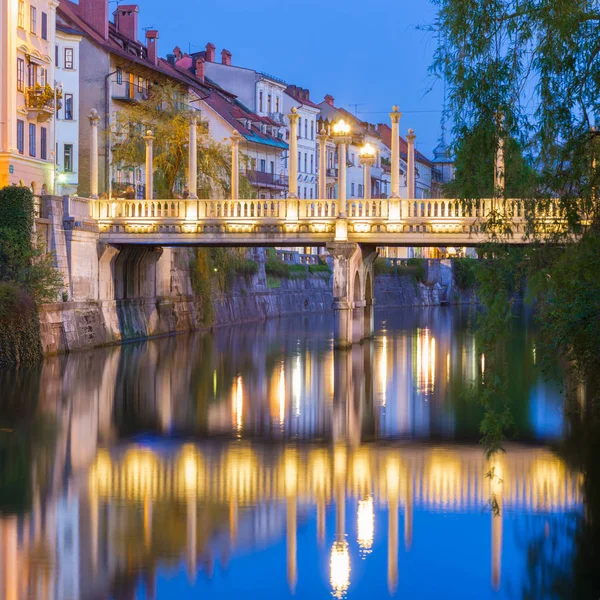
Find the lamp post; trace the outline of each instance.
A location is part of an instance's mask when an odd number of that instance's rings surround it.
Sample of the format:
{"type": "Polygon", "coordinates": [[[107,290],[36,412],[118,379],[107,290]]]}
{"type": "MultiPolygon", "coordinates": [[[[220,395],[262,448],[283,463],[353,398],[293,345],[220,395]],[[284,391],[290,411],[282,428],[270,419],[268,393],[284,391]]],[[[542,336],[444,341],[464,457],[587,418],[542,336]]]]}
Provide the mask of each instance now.
{"type": "Polygon", "coordinates": [[[298,125],[299,117],[296,106],[292,108],[288,116],[290,127],[290,136],[288,166],[289,177],[288,188],[288,195],[286,203],[286,221],[297,223],[299,213],[298,190],[298,125]]]}
{"type": "Polygon", "coordinates": [[[194,110],[190,116],[189,141],[189,162],[188,168],[189,170],[188,180],[189,199],[197,199],[197,181],[198,177],[197,172],[197,125],[198,117],[194,110]]]}
{"type": "Polygon", "coordinates": [[[98,111],[94,108],[92,108],[89,114],[90,130],[90,197],[93,201],[98,199],[98,173],[99,169],[98,158],[98,127],[100,119],[98,111]]]}
{"type": "Polygon", "coordinates": [[[363,186],[364,188],[363,197],[366,201],[371,198],[371,167],[375,164],[376,158],[376,150],[370,143],[366,143],[360,150],[359,154],[361,163],[364,169],[364,178],[363,186]]]}
{"type": "Polygon", "coordinates": [[[415,188],[415,144],[416,136],[413,128],[409,129],[406,137],[408,146],[407,151],[407,198],[410,200],[414,200],[416,191],[415,188]]]}
{"type": "Polygon", "coordinates": [[[399,135],[400,119],[402,115],[399,111],[398,106],[394,105],[390,114],[391,124],[391,195],[389,203],[389,210],[388,212],[389,220],[399,223],[400,219],[400,140],[399,135]]]}
{"type": "Polygon", "coordinates": [[[144,139],[146,146],[145,178],[146,190],[146,199],[152,200],[154,196],[153,191],[153,145],[154,137],[152,131],[149,129],[143,139],[144,139]]]}
{"type": "Polygon", "coordinates": [[[239,144],[242,138],[241,134],[237,130],[233,130],[231,138],[232,146],[232,162],[231,185],[231,197],[233,201],[239,199],[239,144]]]}
{"type": "Polygon", "coordinates": [[[347,232],[347,216],[346,212],[347,196],[346,188],[347,174],[347,146],[351,141],[350,126],[342,119],[335,123],[332,129],[332,137],[338,145],[338,166],[339,170],[338,177],[338,216],[336,223],[335,241],[347,241],[348,237],[347,232]]]}

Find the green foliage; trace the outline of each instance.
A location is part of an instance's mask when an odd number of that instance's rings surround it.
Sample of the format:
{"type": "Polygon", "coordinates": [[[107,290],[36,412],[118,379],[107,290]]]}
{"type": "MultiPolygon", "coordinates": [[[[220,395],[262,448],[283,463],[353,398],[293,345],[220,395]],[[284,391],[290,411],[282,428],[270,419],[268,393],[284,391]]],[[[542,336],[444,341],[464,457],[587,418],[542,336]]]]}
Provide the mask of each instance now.
{"type": "Polygon", "coordinates": [[[21,243],[27,244],[27,240],[31,237],[33,231],[34,219],[34,209],[33,196],[30,189],[25,187],[8,186],[0,189],[0,226],[3,230],[9,229],[19,236],[21,243]]]}
{"type": "Polygon", "coordinates": [[[321,263],[317,264],[313,264],[309,265],[308,269],[310,274],[323,273],[332,274],[332,270],[328,264],[326,263],[321,263]]]}
{"type": "Polygon", "coordinates": [[[411,258],[407,260],[407,265],[406,269],[408,269],[410,274],[412,274],[416,281],[420,283],[424,283],[426,276],[425,263],[425,259],[419,258],[411,258]]]}
{"type": "Polygon", "coordinates": [[[374,272],[375,276],[386,274],[392,274],[396,272],[396,268],[388,264],[385,258],[380,257],[375,260],[374,265],[374,272]]]}
{"type": "Polygon", "coordinates": [[[265,271],[267,276],[279,278],[288,278],[290,273],[290,266],[276,258],[272,259],[269,253],[268,254],[269,258],[265,264],[265,271]]]}
{"type": "Polygon", "coordinates": [[[259,266],[257,262],[253,260],[249,259],[240,259],[238,263],[235,265],[235,269],[236,273],[246,276],[251,276],[257,274],[259,270],[259,266]]]}
{"type": "Polygon", "coordinates": [[[288,277],[298,279],[304,279],[308,277],[308,271],[306,265],[298,264],[289,265],[288,273],[288,277]]]}
{"type": "Polygon", "coordinates": [[[267,288],[272,289],[279,289],[281,286],[281,278],[277,277],[275,277],[267,276],[266,280],[267,288]]]}
{"type": "Polygon", "coordinates": [[[453,260],[453,269],[454,281],[459,289],[463,291],[473,289],[476,283],[476,278],[477,260],[470,258],[458,258],[453,260]]]}

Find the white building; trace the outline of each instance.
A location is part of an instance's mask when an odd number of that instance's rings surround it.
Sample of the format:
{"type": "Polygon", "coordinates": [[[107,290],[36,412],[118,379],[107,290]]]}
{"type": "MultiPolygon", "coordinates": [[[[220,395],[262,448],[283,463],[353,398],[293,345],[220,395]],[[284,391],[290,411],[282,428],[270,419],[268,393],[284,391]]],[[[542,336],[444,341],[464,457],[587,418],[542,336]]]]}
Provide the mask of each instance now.
{"type": "Polygon", "coordinates": [[[54,46],[57,0],[3,0],[0,4],[0,187],[13,184],[30,186],[36,194],[52,192],[54,173],[52,140],[54,135],[54,106],[55,102],[54,85],[54,46]]]}
{"type": "Polygon", "coordinates": [[[78,30],[59,23],[56,29],[55,62],[55,76],[58,84],[62,84],[62,103],[56,114],[56,137],[55,144],[57,171],[57,194],[76,194],[78,185],[79,145],[79,121],[82,116],[79,112],[79,96],[80,74],[79,46],[82,39],[82,33],[78,30]]]}

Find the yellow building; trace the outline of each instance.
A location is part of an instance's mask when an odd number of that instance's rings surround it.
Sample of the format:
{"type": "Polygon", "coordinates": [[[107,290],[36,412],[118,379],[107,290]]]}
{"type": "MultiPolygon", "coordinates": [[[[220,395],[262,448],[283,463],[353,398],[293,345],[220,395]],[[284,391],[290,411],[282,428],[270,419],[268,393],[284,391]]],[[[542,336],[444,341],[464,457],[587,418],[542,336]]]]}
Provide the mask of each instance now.
{"type": "Polygon", "coordinates": [[[0,4],[0,187],[13,184],[31,186],[35,194],[52,193],[54,167],[54,114],[55,110],[54,67],[55,28],[57,0],[3,0],[0,4]]]}

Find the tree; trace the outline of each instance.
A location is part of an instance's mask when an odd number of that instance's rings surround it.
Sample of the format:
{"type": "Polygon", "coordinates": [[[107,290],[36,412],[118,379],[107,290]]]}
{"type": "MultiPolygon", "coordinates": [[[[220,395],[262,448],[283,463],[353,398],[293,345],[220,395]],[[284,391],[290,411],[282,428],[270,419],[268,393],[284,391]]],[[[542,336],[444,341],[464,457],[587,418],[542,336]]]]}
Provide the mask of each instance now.
{"type": "MultiPolygon", "coordinates": [[[[149,129],[155,138],[153,143],[155,171],[154,175],[155,191],[158,198],[173,198],[177,189],[181,189],[187,180],[186,175],[189,152],[189,121],[191,112],[186,93],[172,84],[167,83],[150,88],[147,99],[138,101],[124,110],[117,112],[110,133],[113,165],[122,169],[133,169],[145,164],[145,147],[144,136],[149,129]]],[[[206,123],[200,123],[198,141],[198,185],[199,195],[204,197],[227,196],[230,191],[231,169],[231,153],[228,145],[214,140],[208,133],[206,123]]]]}

